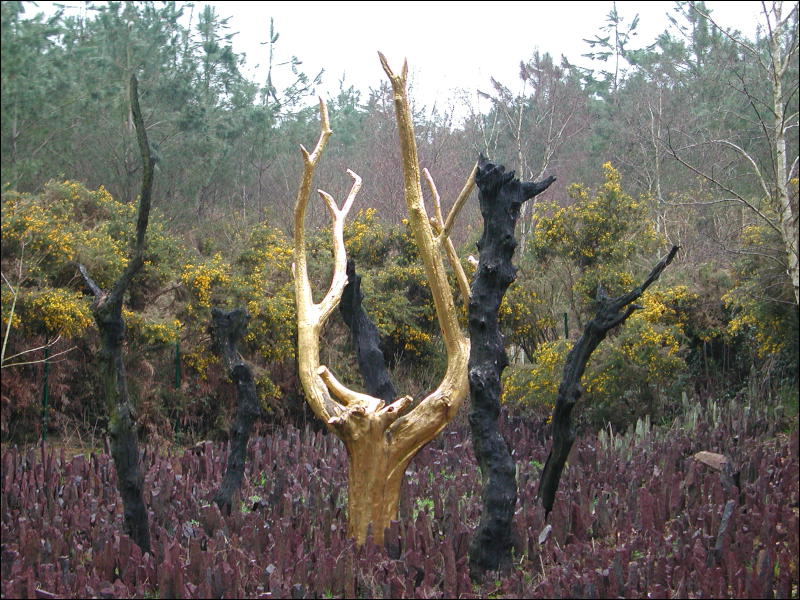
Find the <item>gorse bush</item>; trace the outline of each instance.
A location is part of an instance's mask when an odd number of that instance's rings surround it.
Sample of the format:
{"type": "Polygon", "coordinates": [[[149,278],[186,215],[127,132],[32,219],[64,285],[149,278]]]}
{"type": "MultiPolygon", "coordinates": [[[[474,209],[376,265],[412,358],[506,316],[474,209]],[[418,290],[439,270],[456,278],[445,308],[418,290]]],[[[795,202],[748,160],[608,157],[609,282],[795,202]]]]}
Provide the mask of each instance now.
{"type": "MultiPolygon", "coordinates": [[[[234,396],[210,347],[208,331],[211,307],[246,309],[251,318],[240,350],[253,367],[265,417],[276,422],[306,417],[295,370],[296,327],[291,240],[270,221],[197,233],[193,248],[169,231],[165,220],[156,211],[149,226],[144,268],[138,275],[125,306],[129,367],[146,431],[166,436],[226,436],[234,396]]],[[[782,394],[795,383],[797,316],[787,303],[765,302],[754,293],[769,275],[758,256],[745,256],[732,272],[703,269],[689,275],[671,272],[639,300],[642,308],[598,347],[584,377],[584,397],[575,416],[589,428],[625,427],[646,413],[656,420],[672,415],[686,386],[711,390],[717,378],[732,383],[730,395],[745,387],[752,371],[759,374],[771,394],[782,394]]],[[[624,191],[621,175],[609,164],[604,164],[603,181],[595,190],[576,184],[569,188],[571,204],[564,207],[542,201],[533,210],[531,234],[516,276],[498,312],[513,364],[505,373],[503,401],[515,411],[546,420],[554,404],[566,354],[592,315],[599,284],[612,296],[637,285],[658,256],[662,241],[651,223],[648,199],[636,200],[624,191]]],[[[135,225],[135,206],[116,201],[103,186],[91,191],[75,181],[49,182],[39,194],[2,193],[2,268],[17,294],[7,356],[62,336],[56,351],[77,344],[85,362],[99,349],[90,310],[91,299],[75,269],[82,262],[101,287],[108,287],[126,266],[135,225]]],[[[431,294],[407,223],[386,224],[373,209],[364,209],[345,225],[345,244],[362,278],[364,305],[381,334],[381,346],[400,391],[413,392],[444,368],[431,294]]],[[[62,428],[67,413],[87,424],[98,422],[95,382],[57,374],[62,396],[71,406],[54,403],[51,427],[62,428]]],[[[360,377],[346,328],[337,313],[322,335],[325,362],[349,385],[360,386],[360,377]]],[[[327,228],[310,233],[308,243],[311,275],[317,289],[325,289],[330,276],[332,248],[327,228]]],[[[3,410],[3,432],[33,430],[34,395],[9,394],[9,410],[3,410]],[[9,427],[22,414],[29,425],[9,427]]],[[[2,319],[5,332],[14,300],[11,287],[2,286],[2,319]]],[[[772,244],[775,233],[748,225],[743,234],[772,244]]],[[[41,374],[32,367],[20,375],[41,383],[41,374]]],[[[791,293],[783,279],[782,294],[791,293]]]]}
{"type": "MultiPolygon", "coordinates": [[[[567,207],[538,203],[533,215],[534,226],[527,255],[522,258],[518,280],[512,286],[500,314],[507,338],[523,348],[532,365],[514,367],[506,378],[503,399],[512,406],[540,413],[553,408],[567,353],[587,322],[594,316],[595,298],[600,287],[610,296],[621,295],[640,283],[644,274],[633,265],[651,263],[661,243],[649,217],[648,203],[624,193],[619,173],[608,163],[603,165],[604,182],[594,191],[577,184],[568,189],[573,203],[567,207]],[[559,339],[563,314],[573,326],[569,342],[559,339]]],[[[693,295],[685,286],[666,287],[661,283],[641,297],[642,308],[598,347],[593,355],[583,379],[584,394],[577,417],[595,429],[609,422],[622,429],[645,414],[668,415],[686,381],[686,327],[693,295]]]]}
{"type": "MultiPolygon", "coordinates": [[[[645,308],[635,313],[616,335],[605,340],[595,352],[582,381],[584,392],[576,417],[594,429],[609,423],[617,429],[623,429],[647,413],[655,418],[670,415],[686,383],[687,367],[684,358],[687,352],[680,320],[677,314],[671,316],[668,302],[686,294],[685,288],[672,288],[664,292],[654,291],[643,294],[641,301],[645,308]]],[[[504,379],[503,401],[510,406],[538,417],[549,416],[554,406],[567,355],[574,341],[560,340],[539,344],[532,354],[530,366],[512,366],[504,379]]]]}
{"type": "Polygon", "coordinates": [[[502,382],[503,388],[501,400],[511,411],[541,418],[550,418],[556,402],[558,388],[567,353],[572,345],[566,340],[562,339],[551,342],[545,342],[537,346],[531,357],[531,366],[513,366],[506,369],[502,382]]]}
{"type": "Polygon", "coordinates": [[[385,226],[376,218],[377,214],[375,208],[368,208],[358,211],[352,221],[347,222],[344,229],[344,239],[348,258],[355,260],[357,265],[362,269],[381,267],[396,241],[393,232],[389,232],[385,226]]]}
{"type": "Polygon", "coordinates": [[[28,329],[42,329],[49,339],[60,335],[68,338],[81,336],[93,322],[87,300],[80,292],[72,291],[62,288],[57,288],[31,293],[22,304],[22,321],[28,329]]]}
{"type": "MultiPolygon", "coordinates": [[[[639,255],[646,255],[656,249],[659,240],[649,214],[648,203],[643,200],[636,200],[622,190],[620,173],[609,163],[602,165],[604,181],[594,192],[581,184],[574,184],[567,188],[572,204],[565,208],[546,203],[538,203],[533,216],[534,232],[531,247],[532,256],[542,262],[546,262],[550,259],[565,259],[577,266],[582,274],[590,273],[594,269],[601,269],[605,266],[622,264],[639,255]]],[[[616,294],[619,290],[609,289],[609,294],[616,294]]]]}
{"type": "Polygon", "coordinates": [[[246,341],[249,347],[259,355],[266,364],[293,360],[295,355],[296,319],[291,271],[293,252],[291,243],[275,228],[264,222],[253,228],[244,250],[234,263],[234,280],[238,283],[233,301],[245,306],[251,318],[246,341]]]}
{"type": "Polygon", "coordinates": [[[191,295],[191,300],[186,306],[187,313],[191,314],[198,310],[210,308],[212,303],[212,291],[215,292],[215,300],[219,302],[231,280],[229,272],[231,267],[223,260],[221,253],[215,253],[212,257],[205,259],[201,257],[197,262],[190,262],[184,265],[181,275],[181,281],[191,295]]]}
{"type": "MultiPolygon", "coordinates": [[[[245,308],[251,316],[241,350],[253,368],[265,416],[283,423],[303,406],[295,373],[296,321],[292,271],[292,241],[267,221],[225,232],[229,242],[223,245],[201,236],[193,249],[167,231],[166,224],[156,211],[148,228],[144,269],[137,275],[123,311],[132,390],[139,395],[142,431],[169,436],[190,431],[195,435],[226,436],[233,392],[225,386],[220,363],[212,353],[208,333],[211,306],[245,308]]],[[[135,206],[117,202],[104,187],[91,191],[75,181],[49,182],[40,194],[19,194],[11,190],[3,194],[3,272],[9,274],[17,299],[7,284],[2,288],[2,312],[4,331],[14,304],[8,355],[61,335],[64,345],[79,342],[88,362],[99,347],[90,308],[91,299],[76,268],[82,263],[101,288],[108,289],[126,266],[135,229],[135,206]]],[[[364,278],[365,304],[381,332],[388,361],[407,363],[403,375],[419,369],[429,373],[438,342],[434,307],[407,226],[388,227],[377,220],[375,211],[367,209],[347,224],[346,243],[364,278]]],[[[347,335],[332,329],[323,333],[335,359],[343,358],[333,365],[346,381],[360,379],[347,335]]],[[[323,281],[330,276],[330,237],[324,230],[313,233],[309,242],[315,276],[323,281]]],[[[99,408],[89,399],[100,392],[89,377],[73,390],[72,405],[99,408]]],[[[13,403],[3,421],[22,416],[21,406],[13,403]]],[[[29,423],[36,413],[31,396],[25,418],[29,423]]],[[[3,427],[3,432],[37,428],[3,427]]]]}
{"type": "MultiPolygon", "coordinates": [[[[127,265],[129,249],[135,228],[136,206],[116,202],[102,185],[97,191],[90,191],[78,182],[67,181],[62,183],[51,181],[44,188],[41,194],[35,195],[5,191],[2,198],[3,218],[2,222],[3,260],[6,265],[13,263],[18,267],[9,271],[21,273],[27,287],[79,287],[82,283],[74,277],[76,263],[84,264],[100,287],[106,289],[113,283],[127,265]]],[[[143,270],[138,280],[140,290],[154,288],[168,280],[176,263],[175,252],[180,246],[174,237],[166,232],[165,223],[156,215],[148,230],[148,249],[143,270]]]]}
{"type": "MultiPolygon", "coordinates": [[[[755,250],[743,254],[734,265],[733,272],[734,286],[721,297],[731,316],[724,333],[733,338],[741,338],[754,354],[756,362],[766,363],[770,360],[786,363],[796,363],[798,359],[798,307],[792,302],[793,294],[782,264],[783,260],[774,260],[771,255],[780,244],[778,233],[763,223],[755,223],[743,227],[741,234],[742,244],[755,250]]],[[[797,178],[794,182],[796,195],[797,178]]]]}
{"type": "Polygon", "coordinates": [[[553,309],[555,299],[548,296],[546,291],[537,286],[535,281],[525,277],[524,271],[519,277],[509,288],[502,301],[499,311],[500,326],[505,333],[506,343],[515,345],[522,349],[528,358],[532,357],[539,345],[549,341],[553,341],[559,337],[559,323],[556,313],[553,309]]]}

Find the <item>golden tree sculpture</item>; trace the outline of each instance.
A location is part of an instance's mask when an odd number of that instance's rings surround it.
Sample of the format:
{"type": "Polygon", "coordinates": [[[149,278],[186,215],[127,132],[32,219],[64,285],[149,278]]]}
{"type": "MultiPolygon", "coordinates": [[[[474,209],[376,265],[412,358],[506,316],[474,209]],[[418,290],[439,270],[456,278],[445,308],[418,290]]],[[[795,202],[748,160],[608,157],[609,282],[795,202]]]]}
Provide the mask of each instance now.
{"type": "Polygon", "coordinates": [[[455,415],[468,392],[467,368],[469,355],[469,341],[459,326],[452,290],[448,282],[443,256],[447,255],[463,293],[467,291],[466,278],[448,237],[454,218],[474,187],[474,169],[447,219],[443,219],[437,193],[429,174],[425,173],[436,203],[436,215],[430,219],[424,206],[418,157],[406,88],[408,68],[405,63],[400,76],[393,73],[383,55],[379,53],[381,63],[391,82],[401,145],[404,177],[404,192],[410,223],[431,291],[447,355],[447,368],[442,380],[436,389],[417,404],[408,395],[387,403],[378,398],[351,390],[339,382],[327,366],[320,364],[320,331],[339,302],[347,280],[345,247],[343,237],[344,221],[361,187],[361,177],[348,170],[354,184],[341,209],[329,194],[319,190],[333,221],[334,268],[330,287],[320,302],[314,303],[307,269],[305,217],[315,169],[332,132],[325,103],[320,99],[321,134],[312,153],[301,146],[304,168],[295,208],[293,269],[298,323],[298,358],[300,379],[311,409],[345,445],[349,456],[348,507],[348,533],[360,544],[365,543],[371,524],[374,542],[383,544],[384,530],[397,517],[401,486],[407,465],[417,452],[440,432],[455,415]]]}

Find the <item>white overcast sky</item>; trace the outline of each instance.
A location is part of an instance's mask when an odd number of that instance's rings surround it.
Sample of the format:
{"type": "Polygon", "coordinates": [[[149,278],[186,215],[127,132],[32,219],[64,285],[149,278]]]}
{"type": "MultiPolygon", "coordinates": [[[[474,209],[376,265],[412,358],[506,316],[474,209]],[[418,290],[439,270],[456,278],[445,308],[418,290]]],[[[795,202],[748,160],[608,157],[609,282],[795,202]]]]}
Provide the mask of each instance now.
{"type": "MultiPolygon", "coordinates": [[[[339,79],[363,91],[378,87],[385,78],[376,53],[382,51],[395,71],[399,70],[405,57],[409,62],[415,102],[430,107],[435,102],[445,109],[459,88],[473,93],[477,89],[488,90],[490,76],[516,89],[519,61],[529,59],[535,49],[552,54],[557,62],[562,54],[578,64],[587,65],[581,54],[591,51],[583,40],[598,35],[612,6],[612,1],[575,2],[432,2],[288,2],[229,1],[212,3],[221,17],[229,17],[230,32],[238,32],[233,41],[235,51],[247,53],[247,73],[262,81],[268,59],[267,41],[271,16],[280,37],[275,49],[278,61],[295,55],[303,62],[301,69],[311,77],[324,67],[323,86],[316,91],[324,97],[337,93],[339,79]]],[[[618,1],[617,10],[629,24],[637,13],[641,16],[634,48],[648,45],[669,25],[666,14],[673,10],[673,1],[618,1]]],[[[707,5],[720,26],[738,29],[751,38],[755,36],[761,3],[757,1],[708,1],[707,5]]],[[[273,71],[277,88],[290,82],[289,73],[273,71]]],[[[39,9],[52,9],[50,2],[38,2],[39,9]]],[[[57,4],[79,6],[82,2],[62,2],[57,4]]],[[[204,3],[198,1],[194,18],[204,3]]],[[[28,15],[38,10],[30,6],[28,15]]]]}

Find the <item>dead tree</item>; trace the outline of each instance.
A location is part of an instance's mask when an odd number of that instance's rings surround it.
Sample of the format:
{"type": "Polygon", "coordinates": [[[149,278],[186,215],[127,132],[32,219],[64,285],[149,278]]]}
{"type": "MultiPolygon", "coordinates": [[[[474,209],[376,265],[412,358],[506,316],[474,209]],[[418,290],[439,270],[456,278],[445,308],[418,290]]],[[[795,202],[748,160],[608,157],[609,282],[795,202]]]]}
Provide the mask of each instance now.
{"type": "Polygon", "coordinates": [[[580,382],[591,355],[611,329],[623,323],[640,306],[633,304],[649,286],[657,280],[665,268],[671,263],[680,247],[674,245],[668,254],[660,260],[643,283],[632,291],[615,298],[609,298],[602,286],[598,288],[596,300],[598,307],[595,316],[586,326],[582,335],[568,354],[559,388],[552,418],[552,428],[553,442],[541,476],[538,493],[547,514],[552,510],[561,474],[575,438],[575,432],[571,420],[571,413],[583,391],[580,382]]]}
{"type": "Polygon", "coordinates": [[[516,276],[516,270],[511,261],[517,243],[514,237],[515,226],[524,202],[547,189],[556,179],[552,176],[541,182],[521,182],[514,177],[514,172],[505,173],[505,167],[490,163],[481,154],[475,179],[479,192],[479,201],[484,224],[482,236],[478,242],[479,262],[472,284],[468,313],[468,323],[471,346],[469,362],[469,378],[472,409],[469,417],[474,449],[483,477],[483,513],[469,551],[470,567],[473,577],[480,577],[485,571],[511,567],[512,525],[517,496],[515,463],[498,426],[500,410],[501,376],[508,362],[497,314],[505,292],[516,276]]]}
{"type": "Polygon", "coordinates": [[[246,332],[249,316],[243,309],[237,309],[227,313],[213,307],[211,330],[213,352],[222,359],[230,378],[236,386],[237,400],[237,409],[234,424],[232,428],[227,467],[222,483],[214,499],[223,514],[231,514],[233,496],[240,489],[245,467],[247,445],[253,424],[260,414],[260,409],[256,387],[250,366],[244,361],[237,349],[237,345],[246,332]]]}
{"type": "MultiPolygon", "coordinates": [[[[364,544],[371,524],[375,541],[382,544],[385,528],[397,517],[401,484],[406,467],[418,450],[440,432],[456,413],[467,394],[467,368],[469,341],[460,329],[452,293],[448,283],[442,253],[449,254],[447,234],[456,210],[452,211],[443,227],[439,217],[435,233],[423,203],[418,159],[406,89],[407,64],[400,75],[394,75],[381,54],[381,62],[392,84],[402,153],[406,200],[410,223],[431,290],[447,356],[447,370],[438,388],[416,404],[409,395],[387,402],[375,396],[352,391],[339,382],[327,367],[320,364],[319,339],[321,329],[341,299],[347,279],[343,226],[361,184],[360,177],[348,170],[355,183],[341,210],[328,193],[320,192],[333,220],[334,269],[330,288],[319,303],[313,301],[307,266],[304,220],[314,172],[331,132],[326,105],[320,100],[321,132],[316,148],[310,153],[301,147],[304,169],[295,209],[294,248],[294,272],[298,327],[298,371],[307,401],[316,415],[345,443],[349,458],[348,501],[348,531],[358,544],[364,544]]],[[[458,273],[459,281],[466,280],[458,262],[451,264],[458,273]]]]}
{"type": "Polygon", "coordinates": [[[380,347],[380,338],[378,330],[364,310],[362,306],[363,295],[360,288],[361,276],[356,273],[354,260],[349,259],[346,266],[347,282],[344,288],[339,308],[344,321],[350,330],[360,372],[363,378],[367,393],[386,402],[391,402],[397,397],[397,393],[388,373],[383,353],[380,347]]]}
{"type": "Polygon", "coordinates": [[[123,502],[125,530],[144,552],[150,552],[150,540],[147,511],[142,494],[144,476],[140,469],[135,408],[128,389],[122,350],[125,334],[125,322],[122,316],[123,299],[133,279],[143,266],[144,260],[145,235],[149,218],[154,167],[155,161],[151,152],[139,104],[137,78],[132,74],[130,81],[130,98],[132,115],[143,165],[143,176],[139,202],[133,255],[121,276],[116,280],[110,292],[106,293],[94,282],[83,265],[78,265],[80,272],[95,297],[92,307],[92,313],[101,335],[100,369],[109,420],[108,430],[111,440],[111,450],[117,474],[118,486],[123,502]]]}

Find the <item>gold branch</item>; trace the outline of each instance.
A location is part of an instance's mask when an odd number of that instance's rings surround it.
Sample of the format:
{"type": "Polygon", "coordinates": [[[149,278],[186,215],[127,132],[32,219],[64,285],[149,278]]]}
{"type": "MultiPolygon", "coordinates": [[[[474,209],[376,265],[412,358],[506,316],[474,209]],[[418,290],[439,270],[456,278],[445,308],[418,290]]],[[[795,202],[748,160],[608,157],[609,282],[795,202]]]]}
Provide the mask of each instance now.
{"type": "Polygon", "coordinates": [[[373,413],[383,408],[383,401],[370,395],[359,393],[351,390],[338,381],[331,371],[326,366],[322,365],[318,368],[317,372],[332,394],[338,398],[341,404],[347,407],[363,407],[367,413],[373,413]]]}
{"type": "MultiPolygon", "coordinates": [[[[423,171],[423,175],[431,191],[434,204],[435,218],[431,218],[431,223],[436,234],[436,240],[439,246],[444,246],[447,256],[455,275],[458,286],[466,307],[469,303],[470,293],[469,282],[451,239],[445,232],[443,225],[445,221],[442,215],[440,195],[430,174],[426,167],[423,171]]],[[[459,200],[465,194],[463,190],[459,200]]],[[[460,204],[463,205],[463,199],[460,204]]]]}
{"type": "Polygon", "coordinates": [[[454,223],[463,206],[466,202],[475,186],[475,177],[478,166],[477,161],[472,170],[468,176],[464,186],[458,196],[450,212],[444,225],[444,235],[449,236],[454,223]]]}
{"type": "Polygon", "coordinates": [[[436,389],[409,413],[395,422],[390,428],[396,436],[396,452],[403,457],[411,455],[443,428],[461,405],[468,391],[467,366],[469,354],[469,341],[460,328],[451,291],[442,259],[422,199],[419,164],[411,114],[405,85],[407,72],[407,62],[400,76],[394,74],[383,55],[379,53],[381,63],[390,80],[394,94],[394,102],[401,146],[405,196],[410,223],[430,287],[448,358],[446,374],[436,389]]]}
{"type": "Polygon", "coordinates": [[[333,220],[332,235],[334,239],[334,271],[330,287],[324,298],[318,305],[320,326],[326,322],[331,313],[339,303],[345,286],[347,282],[346,267],[347,256],[343,238],[344,221],[353,205],[355,198],[361,187],[362,181],[360,177],[348,169],[348,174],[353,178],[354,182],[350,192],[341,209],[337,208],[335,203],[329,194],[319,191],[321,195],[327,204],[333,220]]]}
{"type": "MultiPolygon", "coordinates": [[[[304,167],[295,207],[294,248],[294,263],[292,267],[295,283],[295,292],[298,326],[298,373],[310,406],[316,415],[326,423],[343,413],[344,407],[335,402],[317,372],[319,365],[319,334],[326,318],[338,301],[346,281],[345,265],[346,261],[343,239],[343,223],[352,201],[350,197],[341,211],[328,194],[321,194],[330,212],[333,223],[335,264],[334,275],[331,287],[320,305],[314,303],[308,274],[305,235],[305,216],[315,169],[332,132],[325,102],[320,98],[320,135],[312,154],[301,146],[304,167]]],[[[361,182],[355,176],[356,184],[351,192],[353,198],[361,182]]]]}

